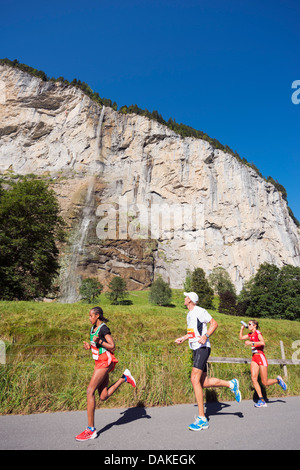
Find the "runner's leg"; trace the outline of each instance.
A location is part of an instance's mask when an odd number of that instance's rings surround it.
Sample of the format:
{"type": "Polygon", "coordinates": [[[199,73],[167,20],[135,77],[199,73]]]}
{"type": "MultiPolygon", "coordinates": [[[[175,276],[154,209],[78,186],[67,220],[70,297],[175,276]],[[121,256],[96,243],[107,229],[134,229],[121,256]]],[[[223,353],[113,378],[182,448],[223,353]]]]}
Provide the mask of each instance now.
{"type": "Polygon", "coordinates": [[[251,379],[254,387],[256,391],[259,398],[262,397],[262,393],[261,388],[258,382],[259,367],[260,367],[256,362],[252,361],[251,362],[251,367],[250,365],[251,375],[251,379]]]}
{"type": "Polygon", "coordinates": [[[268,366],[259,366],[260,368],[260,372],[262,384],[265,386],[270,386],[276,384],[278,384],[278,380],[276,379],[268,379],[268,366]]]}
{"type": "Polygon", "coordinates": [[[94,428],[94,421],[95,405],[96,407],[95,400],[95,391],[100,387],[103,382],[108,376],[109,368],[104,368],[100,369],[95,369],[87,389],[87,408],[88,422],[88,426],[94,428]]]}
{"type": "Polygon", "coordinates": [[[201,380],[202,386],[203,388],[218,387],[225,387],[230,388],[230,382],[213,377],[207,377],[207,373],[205,371],[202,375],[201,380]]]}
{"type": "MultiPolygon", "coordinates": [[[[119,379],[113,384],[108,388],[109,377],[107,373],[107,376],[103,382],[102,382],[98,388],[99,396],[101,401],[106,401],[124,382],[125,384],[125,378],[121,378],[119,379]]],[[[109,368],[109,372],[113,366],[112,363],[109,368]]]]}
{"type": "Polygon", "coordinates": [[[202,416],[203,417],[205,416],[204,411],[203,394],[203,390],[201,382],[201,377],[203,373],[203,371],[194,367],[192,368],[191,377],[191,381],[194,391],[196,400],[198,407],[198,416],[202,416]]]}

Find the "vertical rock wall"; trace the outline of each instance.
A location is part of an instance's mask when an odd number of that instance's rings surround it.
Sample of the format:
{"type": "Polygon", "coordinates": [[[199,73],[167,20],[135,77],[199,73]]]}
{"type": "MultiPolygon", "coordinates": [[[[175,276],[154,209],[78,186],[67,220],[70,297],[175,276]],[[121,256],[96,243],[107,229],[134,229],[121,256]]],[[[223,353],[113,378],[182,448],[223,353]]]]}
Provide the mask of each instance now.
{"type": "Polygon", "coordinates": [[[102,283],[107,284],[113,275],[120,274],[127,278],[129,289],[142,288],[150,285],[156,273],[160,273],[174,288],[181,288],[187,268],[202,267],[208,275],[215,266],[224,266],[238,290],[263,262],[300,266],[300,242],[299,231],[289,215],[287,206],[280,193],[250,168],[242,164],[231,155],[213,148],[207,141],[191,138],[183,138],[156,122],[134,114],[124,115],[109,108],[102,108],[77,89],[56,83],[42,81],[9,66],[0,66],[0,173],[5,176],[32,173],[50,178],[60,201],[63,213],[70,226],[69,245],[62,247],[62,272],[72,263],[77,265],[76,276],[97,276],[102,283]],[[102,210],[106,205],[113,225],[116,229],[109,240],[101,229],[101,222],[107,213],[102,210]],[[94,182],[90,202],[88,202],[91,177],[94,182]],[[76,243],[83,245],[74,251],[76,243]]]}

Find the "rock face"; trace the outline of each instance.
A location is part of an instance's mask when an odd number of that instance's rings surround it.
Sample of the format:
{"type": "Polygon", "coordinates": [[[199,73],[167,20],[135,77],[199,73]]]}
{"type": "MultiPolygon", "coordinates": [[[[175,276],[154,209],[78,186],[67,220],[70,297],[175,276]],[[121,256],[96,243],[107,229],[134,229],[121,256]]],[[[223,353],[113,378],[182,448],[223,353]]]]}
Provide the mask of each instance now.
{"type": "Polygon", "coordinates": [[[215,149],[205,140],[180,137],[168,128],[146,118],[132,114],[124,115],[109,108],[101,107],[75,88],[52,82],[45,82],[19,70],[6,66],[0,66],[0,172],[5,175],[33,173],[50,178],[61,204],[62,212],[70,227],[70,241],[61,251],[62,275],[66,280],[71,265],[77,277],[64,284],[74,283],[73,300],[80,277],[94,276],[107,285],[113,275],[122,275],[127,279],[129,290],[150,286],[155,274],[159,273],[175,288],[182,288],[187,269],[202,267],[208,275],[215,266],[223,266],[228,272],[238,291],[263,262],[300,266],[300,233],[289,214],[286,203],[277,189],[231,155],[215,149]]]}

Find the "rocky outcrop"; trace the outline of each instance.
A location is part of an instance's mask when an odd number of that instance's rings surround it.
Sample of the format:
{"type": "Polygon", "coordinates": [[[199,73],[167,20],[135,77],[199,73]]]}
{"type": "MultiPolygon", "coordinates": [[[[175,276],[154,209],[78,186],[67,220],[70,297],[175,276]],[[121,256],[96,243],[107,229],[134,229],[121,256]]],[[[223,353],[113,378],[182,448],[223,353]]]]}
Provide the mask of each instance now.
{"type": "Polygon", "coordinates": [[[101,107],[77,89],[57,83],[43,81],[10,66],[0,66],[0,170],[2,174],[24,174],[31,173],[51,177],[53,187],[60,201],[63,214],[70,226],[70,241],[68,246],[62,247],[62,265],[69,265],[73,255],[78,276],[94,275],[106,284],[113,275],[124,274],[131,289],[149,286],[155,274],[160,273],[175,288],[182,288],[187,269],[202,267],[208,275],[215,266],[224,266],[238,290],[249,277],[255,273],[260,264],[266,261],[277,265],[290,264],[300,267],[300,242],[299,231],[289,215],[287,204],[275,187],[231,155],[215,149],[207,141],[191,138],[183,138],[156,122],[134,114],[124,115],[109,108],[101,107]],[[93,207],[80,250],[75,257],[74,246],[82,235],[85,206],[91,175],[94,179],[93,207]]]}

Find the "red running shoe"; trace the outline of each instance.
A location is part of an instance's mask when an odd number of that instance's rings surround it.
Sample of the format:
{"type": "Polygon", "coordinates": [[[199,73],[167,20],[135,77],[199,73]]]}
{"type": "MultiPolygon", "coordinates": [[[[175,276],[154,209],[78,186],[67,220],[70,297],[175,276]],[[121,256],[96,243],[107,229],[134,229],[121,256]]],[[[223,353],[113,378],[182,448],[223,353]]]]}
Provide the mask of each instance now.
{"type": "Polygon", "coordinates": [[[95,439],[97,436],[97,432],[95,428],[94,432],[87,428],[86,430],[85,430],[74,438],[78,441],[85,441],[91,439],[95,439]]]}
{"type": "Polygon", "coordinates": [[[131,372],[127,369],[126,369],[123,374],[123,378],[124,377],[126,382],[130,384],[135,388],[136,386],[136,382],[132,375],[131,376],[131,372]]]}

